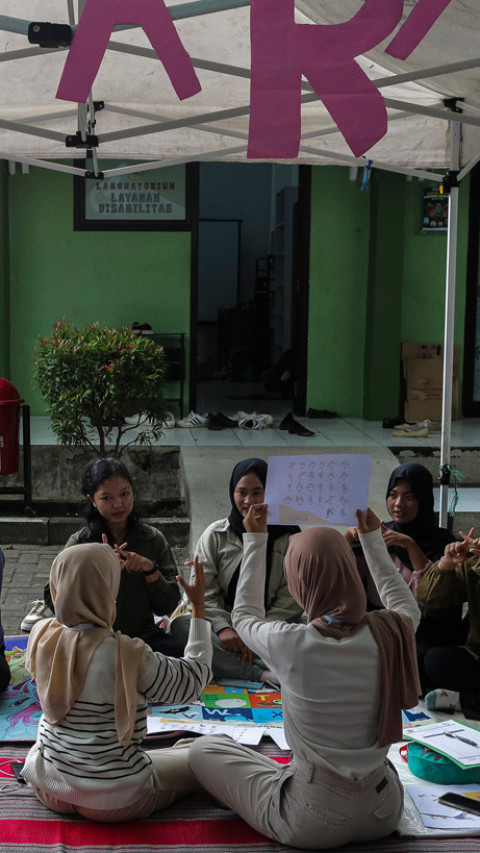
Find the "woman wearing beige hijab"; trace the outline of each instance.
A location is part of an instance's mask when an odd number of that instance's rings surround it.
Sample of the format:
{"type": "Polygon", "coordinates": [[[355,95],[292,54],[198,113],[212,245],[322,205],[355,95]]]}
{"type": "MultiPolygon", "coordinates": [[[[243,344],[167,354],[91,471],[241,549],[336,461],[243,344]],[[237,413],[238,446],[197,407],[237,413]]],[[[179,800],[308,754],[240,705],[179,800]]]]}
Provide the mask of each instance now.
{"type": "Polygon", "coordinates": [[[107,544],[83,544],[69,547],[58,555],[51,566],[50,582],[56,617],[36,623],[29,636],[26,665],[37,685],[42,711],[36,743],[28,753],[22,775],[31,784],[40,800],[56,812],[80,814],[95,821],[114,822],[145,817],[199,786],[188,767],[188,741],[179,742],[174,748],[148,752],[141,747],[145,735],[148,700],[171,704],[191,702],[197,698],[211,675],[211,646],[209,625],[204,620],[204,587],[202,566],[196,560],[193,583],[187,584],[182,578],[178,579],[192,603],[194,616],[184,658],[174,659],[152,651],[144,642],[113,631],[116,598],[120,581],[120,564],[114,552],[107,544]]]}
{"type": "Polygon", "coordinates": [[[284,564],[290,594],[307,611],[307,625],[265,621],[263,594],[266,539],[266,505],[252,506],[244,522],[244,553],[233,613],[233,624],[241,637],[278,677],[281,685],[285,735],[292,752],[291,764],[282,766],[224,737],[203,737],[191,747],[189,763],[203,786],[235,811],[260,832],[279,843],[309,849],[323,849],[385,837],[396,828],[403,809],[403,790],[397,774],[386,758],[390,744],[402,738],[402,709],[417,704],[419,691],[414,632],[421,615],[415,599],[392,563],[382,538],[379,519],[370,511],[357,513],[360,540],[385,610],[367,614],[365,594],[350,546],[337,530],[321,526],[292,536],[284,564]]]}

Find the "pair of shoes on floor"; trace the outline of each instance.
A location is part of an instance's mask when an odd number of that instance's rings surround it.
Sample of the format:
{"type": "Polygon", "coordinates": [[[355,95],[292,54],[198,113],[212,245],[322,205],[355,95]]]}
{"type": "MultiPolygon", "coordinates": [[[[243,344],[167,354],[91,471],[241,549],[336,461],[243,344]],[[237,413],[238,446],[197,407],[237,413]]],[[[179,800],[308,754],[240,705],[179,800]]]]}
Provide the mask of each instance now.
{"type": "Polygon", "coordinates": [[[250,414],[239,410],[233,417],[237,421],[238,427],[247,430],[260,430],[273,425],[273,417],[268,413],[258,413],[254,412],[250,414]]]}
{"type": "Polygon", "coordinates": [[[31,628],[38,622],[44,619],[52,617],[54,615],[46,603],[42,600],[37,600],[30,602],[31,606],[30,610],[21,623],[21,630],[25,632],[30,632],[31,628]]]}
{"type": "Polygon", "coordinates": [[[141,324],[136,321],[132,325],[132,330],[135,334],[140,335],[153,335],[153,329],[151,325],[147,323],[141,324]]]}
{"type": "Polygon", "coordinates": [[[320,410],[313,408],[309,408],[307,412],[307,418],[320,418],[324,419],[335,418],[339,417],[337,412],[326,410],[320,410]]]}
{"type": "Polygon", "coordinates": [[[426,418],[424,421],[415,423],[404,423],[395,427],[393,434],[396,437],[426,437],[431,433],[439,432],[441,428],[440,422],[433,422],[426,418]]]}
{"type": "Polygon", "coordinates": [[[279,429],[284,430],[288,430],[289,434],[296,434],[302,436],[311,436],[315,434],[315,432],[310,430],[294,419],[292,413],[288,413],[284,418],[279,425],[279,429]]]}
{"type": "Polygon", "coordinates": [[[395,427],[393,435],[396,437],[426,437],[431,433],[437,433],[441,432],[441,422],[437,421],[431,421],[430,419],[426,419],[421,422],[411,423],[403,423],[395,427]]]}
{"type": "Polygon", "coordinates": [[[221,412],[217,412],[217,414],[209,413],[208,416],[208,429],[211,430],[216,430],[216,431],[228,428],[236,428],[238,425],[237,421],[230,418],[226,416],[221,412]]]}
{"type": "Polygon", "coordinates": [[[208,414],[202,415],[195,412],[191,411],[187,416],[183,418],[176,421],[176,426],[179,427],[186,428],[207,427],[208,423],[208,414]]]}
{"type": "Polygon", "coordinates": [[[400,426],[394,429],[393,434],[394,437],[419,438],[427,437],[429,433],[428,427],[426,427],[416,424],[408,428],[404,426],[400,426]]]}

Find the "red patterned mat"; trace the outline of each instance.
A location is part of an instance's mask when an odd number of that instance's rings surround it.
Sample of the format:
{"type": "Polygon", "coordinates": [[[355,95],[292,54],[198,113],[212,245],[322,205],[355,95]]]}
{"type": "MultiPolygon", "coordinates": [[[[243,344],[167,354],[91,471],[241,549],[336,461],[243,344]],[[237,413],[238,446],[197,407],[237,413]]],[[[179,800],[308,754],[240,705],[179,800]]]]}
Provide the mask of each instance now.
{"type": "MultiPolygon", "coordinates": [[[[219,808],[207,794],[192,795],[146,820],[113,825],[94,824],[79,817],[57,815],[40,803],[30,789],[9,777],[10,760],[22,760],[28,750],[24,747],[12,747],[0,749],[0,853],[110,853],[247,853],[281,853],[289,849],[260,835],[229,810],[219,808]]],[[[340,849],[343,853],[480,853],[480,839],[463,838],[403,839],[394,836],[373,844],[348,845],[340,849]]],[[[275,748],[262,745],[261,751],[274,757],[275,748]]]]}

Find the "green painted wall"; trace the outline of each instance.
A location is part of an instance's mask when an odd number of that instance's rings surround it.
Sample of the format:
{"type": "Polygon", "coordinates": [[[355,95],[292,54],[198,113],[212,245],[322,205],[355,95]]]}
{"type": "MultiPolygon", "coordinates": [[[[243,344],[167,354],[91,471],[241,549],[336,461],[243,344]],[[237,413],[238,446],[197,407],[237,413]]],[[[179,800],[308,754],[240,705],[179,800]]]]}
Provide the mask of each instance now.
{"type": "Polygon", "coordinates": [[[404,198],[405,180],[404,176],[386,172],[373,174],[368,186],[370,207],[370,241],[366,329],[364,368],[364,399],[363,416],[369,419],[381,419],[386,416],[399,414],[399,383],[402,289],[404,214],[404,198]]]}
{"type": "MultiPolygon", "coordinates": [[[[307,406],[333,410],[344,416],[378,419],[397,415],[399,411],[401,341],[406,340],[443,341],[444,327],[446,256],[446,233],[424,233],[420,232],[424,183],[386,172],[373,172],[367,191],[361,193],[358,181],[350,183],[348,169],[340,167],[313,167],[312,174],[311,232],[307,406]]],[[[463,345],[467,257],[469,180],[460,187],[456,298],[456,342],[463,345]]]]}
{"type": "MultiPolygon", "coordinates": [[[[400,388],[400,349],[402,340],[443,341],[446,234],[423,234],[420,230],[423,184],[391,173],[373,172],[367,191],[360,191],[360,177],[352,183],[345,167],[313,167],[312,180],[307,406],[334,410],[345,416],[376,419],[397,414],[400,388]]],[[[73,232],[73,178],[33,167],[28,175],[8,176],[5,166],[0,174],[0,308],[2,315],[0,374],[11,380],[32,407],[32,414],[44,414],[42,400],[32,384],[34,349],[37,336],[49,334],[55,321],[64,316],[81,326],[96,320],[129,327],[133,321],[150,322],[156,331],[190,331],[190,234],[186,232],[73,232]]],[[[468,180],[461,185],[456,296],[456,341],[463,345],[469,189],[468,180]]]]}
{"type": "Polygon", "coordinates": [[[149,322],[156,332],[190,331],[190,232],[74,232],[73,227],[73,180],[71,176],[32,168],[29,175],[17,175],[9,179],[10,306],[11,330],[11,380],[32,408],[32,414],[44,414],[43,402],[32,382],[34,349],[38,336],[50,334],[54,321],[65,317],[80,326],[99,320],[115,326],[149,322]]]}
{"type": "Polygon", "coordinates": [[[370,221],[369,193],[361,193],[357,185],[349,181],[349,169],[332,167],[313,167],[312,171],[311,206],[310,267],[307,402],[311,407],[336,411],[343,415],[362,416],[364,393],[363,364],[365,348],[365,332],[370,221]]]}

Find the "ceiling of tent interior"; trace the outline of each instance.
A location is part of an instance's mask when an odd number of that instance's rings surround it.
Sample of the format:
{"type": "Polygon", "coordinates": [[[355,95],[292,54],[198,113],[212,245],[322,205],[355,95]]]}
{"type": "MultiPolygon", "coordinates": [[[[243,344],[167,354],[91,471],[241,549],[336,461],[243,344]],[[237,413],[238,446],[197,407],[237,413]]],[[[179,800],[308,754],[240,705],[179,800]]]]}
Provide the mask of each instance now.
{"type": "MultiPolygon", "coordinates": [[[[56,99],[56,92],[67,55],[65,48],[49,49],[30,45],[27,36],[28,23],[38,20],[75,26],[79,18],[78,0],[0,0],[0,158],[28,163],[85,157],[85,151],[65,147],[65,137],[88,131],[98,136],[95,164],[114,159],[163,164],[196,160],[246,161],[250,103],[250,5],[248,0],[165,0],[185,49],[189,52],[203,90],[181,102],[141,27],[119,29],[113,33],[88,100],[88,107],[56,99]],[[101,111],[93,108],[98,102],[104,102],[101,111]]],[[[384,53],[389,39],[356,61],[382,92],[388,111],[388,134],[357,161],[320,100],[302,103],[302,138],[297,163],[363,163],[370,158],[376,166],[389,165],[398,170],[448,169],[450,162],[449,118],[462,121],[461,166],[467,166],[480,156],[480,89],[479,0],[453,0],[405,62],[384,53]],[[444,98],[463,98],[461,113],[453,113],[444,106],[444,98]]],[[[295,21],[304,24],[337,24],[351,19],[361,8],[365,0],[295,0],[295,21]]],[[[402,22],[408,17],[418,0],[405,0],[402,22]]],[[[312,93],[307,80],[303,80],[304,95],[312,93]]]]}

